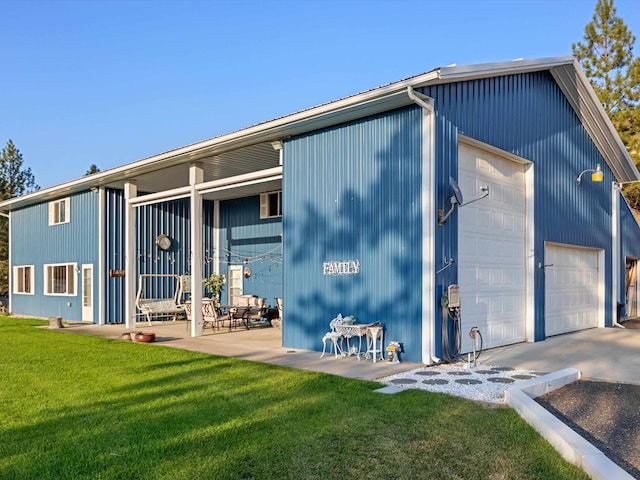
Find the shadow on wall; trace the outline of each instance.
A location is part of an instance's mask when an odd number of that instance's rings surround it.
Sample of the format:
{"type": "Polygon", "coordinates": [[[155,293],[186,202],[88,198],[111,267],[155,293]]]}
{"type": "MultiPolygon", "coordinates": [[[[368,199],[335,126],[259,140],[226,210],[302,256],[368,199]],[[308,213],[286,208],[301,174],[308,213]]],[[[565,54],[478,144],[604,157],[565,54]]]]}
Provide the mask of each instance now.
{"type": "Polygon", "coordinates": [[[287,303],[286,327],[283,342],[287,346],[321,351],[321,340],[331,321],[338,313],[354,316],[359,324],[382,321],[385,327],[385,343],[394,340],[404,344],[405,360],[419,361],[421,353],[422,246],[421,191],[421,111],[416,108],[407,108],[311,134],[291,141],[291,161],[287,165],[285,179],[285,299],[287,303]],[[324,262],[358,262],[359,272],[328,276],[323,269],[324,262]]]}

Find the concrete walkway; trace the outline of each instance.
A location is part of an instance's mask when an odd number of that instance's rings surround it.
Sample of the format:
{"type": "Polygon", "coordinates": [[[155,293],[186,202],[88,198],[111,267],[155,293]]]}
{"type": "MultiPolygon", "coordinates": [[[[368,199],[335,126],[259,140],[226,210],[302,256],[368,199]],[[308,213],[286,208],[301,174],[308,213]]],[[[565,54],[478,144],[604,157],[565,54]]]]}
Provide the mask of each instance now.
{"type": "MultiPolygon", "coordinates": [[[[124,332],[152,332],[156,334],[155,345],[176,348],[282,366],[327,373],[350,378],[373,380],[420,367],[422,365],[410,363],[390,364],[384,361],[359,360],[355,357],[337,358],[332,354],[320,358],[320,352],[282,348],[281,330],[268,327],[253,328],[249,330],[240,329],[229,332],[225,330],[212,332],[208,328],[202,337],[191,337],[185,322],[168,322],[154,322],[152,326],[140,324],[136,329],[128,330],[122,325],[96,325],[74,324],[65,325],[62,332],[86,334],[115,339],[121,339],[124,332]]],[[[320,337],[317,344],[322,345],[320,337]]]]}
{"type": "MultiPolygon", "coordinates": [[[[331,354],[321,358],[319,352],[285,348],[281,347],[281,330],[273,328],[240,329],[232,332],[220,331],[213,333],[208,329],[202,337],[191,337],[184,322],[168,322],[156,322],[151,326],[140,324],[135,330],[128,330],[122,325],[94,325],[76,324],[66,325],[61,331],[86,334],[118,339],[126,332],[147,331],[156,333],[156,344],[171,347],[289,367],[328,373],[346,377],[373,380],[421,367],[421,364],[411,363],[390,364],[385,361],[372,362],[358,359],[354,357],[337,359],[331,354]]],[[[567,368],[574,368],[582,372],[582,378],[636,384],[640,384],[640,329],[622,328],[596,328],[549,338],[541,342],[517,344],[483,351],[478,361],[478,365],[509,367],[517,369],[552,372],[567,368]]]]}
{"type": "Polygon", "coordinates": [[[595,328],[549,338],[542,342],[524,343],[483,351],[478,362],[484,365],[496,365],[524,369],[552,372],[567,368],[574,368],[580,371],[583,379],[600,380],[633,384],[640,384],[640,330],[636,329],[614,327],[616,328],[595,328]]]}

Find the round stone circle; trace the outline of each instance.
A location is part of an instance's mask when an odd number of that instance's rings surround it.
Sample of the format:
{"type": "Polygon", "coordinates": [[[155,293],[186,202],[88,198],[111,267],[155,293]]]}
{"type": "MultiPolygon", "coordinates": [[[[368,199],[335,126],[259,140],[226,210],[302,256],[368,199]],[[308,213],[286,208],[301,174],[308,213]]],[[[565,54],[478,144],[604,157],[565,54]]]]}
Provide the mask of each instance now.
{"type": "Polygon", "coordinates": [[[444,385],[449,383],[449,381],[445,379],[438,378],[435,378],[431,379],[426,379],[422,381],[423,384],[428,385],[444,385]]]}
{"type": "Polygon", "coordinates": [[[415,372],[416,375],[425,376],[436,376],[441,375],[441,372],[436,371],[432,370],[427,370],[423,371],[419,371],[415,372]]]}
{"type": "Polygon", "coordinates": [[[465,378],[461,379],[459,379],[455,380],[455,382],[460,384],[467,385],[475,385],[482,384],[482,381],[470,378],[469,379],[465,378]]]}
{"type": "Polygon", "coordinates": [[[398,385],[407,384],[413,384],[417,383],[417,380],[408,378],[401,378],[397,379],[394,379],[390,381],[390,383],[398,385]]]}
{"type": "Polygon", "coordinates": [[[494,383],[500,383],[504,384],[513,383],[515,382],[515,380],[511,378],[501,377],[491,377],[486,379],[489,380],[487,381],[494,383]]]}

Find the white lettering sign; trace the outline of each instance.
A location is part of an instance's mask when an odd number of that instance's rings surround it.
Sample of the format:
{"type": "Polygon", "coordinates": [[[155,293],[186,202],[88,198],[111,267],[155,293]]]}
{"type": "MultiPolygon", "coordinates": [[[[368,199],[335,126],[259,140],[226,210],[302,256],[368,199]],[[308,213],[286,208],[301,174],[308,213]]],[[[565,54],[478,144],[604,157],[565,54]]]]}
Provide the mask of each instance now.
{"type": "Polygon", "coordinates": [[[340,275],[354,275],[360,273],[360,262],[357,260],[347,260],[345,261],[331,261],[323,262],[323,275],[331,275],[335,276],[340,275]]]}

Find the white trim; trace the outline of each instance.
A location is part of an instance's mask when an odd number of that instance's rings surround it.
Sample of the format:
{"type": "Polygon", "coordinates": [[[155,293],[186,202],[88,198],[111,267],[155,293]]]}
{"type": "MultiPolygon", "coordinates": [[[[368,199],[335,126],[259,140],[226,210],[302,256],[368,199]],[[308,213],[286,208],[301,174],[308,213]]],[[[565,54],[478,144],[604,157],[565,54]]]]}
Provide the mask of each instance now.
{"type": "Polygon", "coordinates": [[[106,292],[105,287],[106,265],[105,258],[106,260],[106,191],[104,187],[100,187],[99,191],[98,212],[99,217],[98,222],[98,283],[97,287],[98,319],[98,325],[105,325],[106,307],[106,292]]]}
{"type": "Polygon", "coordinates": [[[532,165],[531,161],[523,157],[521,157],[512,153],[470,137],[463,134],[458,134],[458,141],[469,146],[477,148],[499,156],[522,165],[532,165]]]}
{"type": "Polygon", "coordinates": [[[201,183],[204,175],[202,165],[198,163],[192,163],[189,168],[189,180],[191,185],[190,206],[190,234],[191,238],[190,243],[191,289],[192,314],[191,323],[191,336],[196,337],[201,336],[203,331],[202,310],[202,289],[203,269],[202,265],[203,253],[203,224],[202,220],[203,200],[201,195],[196,189],[196,185],[201,183]]]}
{"type": "Polygon", "coordinates": [[[435,121],[434,100],[426,96],[413,91],[411,87],[407,87],[407,93],[414,102],[421,107],[422,117],[421,174],[421,190],[422,234],[421,243],[422,269],[422,289],[421,324],[422,328],[421,351],[421,359],[423,364],[429,365],[441,361],[436,355],[435,338],[436,305],[435,296],[435,227],[436,221],[435,198],[435,121]]]}
{"type": "Polygon", "coordinates": [[[130,204],[135,207],[140,207],[152,204],[189,197],[191,193],[191,186],[187,186],[145,195],[137,196],[129,200],[130,204]]]}
{"type": "Polygon", "coordinates": [[[137,196],[137,186],[134,180],[124,184],[125,212],[124,211],[125,260],[125,325],[128,330],[136,327],[136,298],[137,294],[136,283],[136,270],[137,260],[135,251],[136,241],[136,212],[130,202],[131,199],[137,196]]]}
{"type": "Polygon", "coordinates": [[[626,303],[626,297],[621,302],[619,290],[619,282],[621,262],[620,239],[619,235],[620,229],[620,187],[614,182],[612,186],[611,198],[612,202],[611,225],[611,271],[612,279],[611,283],[612,313],[612,325],[617,325],[617,302],[626,303]]]}
{"type": "Polygon", "coordinates": [[[15,280],[12,283],[12,287],[10,290],[13,294],[20,295],[35,295],[35,265],[31,264],[32,265],[17,265],[12,267],[11,271],[13,275],[9,275],[15,280]],[[17,287],[18,285],[15,279],[23,275],[19,275],[19,269],[30,268],[30,281],[30,292],[22,291],[17,291],[17,287]]]}
{"type": "Polygon", "coordinates": [[[261,219],[282,218],[282,190],[277,190],[275,191],[266,192],[260,194],[260,205],[259,218],[261,219]],[[271,208],[271,199],[273,194],[276,194],[276,209],[278,213],[275,215],[270,215],[271,208]]]}
{"type": "Polygon", "coordinates": [[[43,275],[44,279],[43,286],[43,294],[46,296],[55,296],[78,297],[78,276],[79,270],[76,262],[64,262],[62,263],[49,263],[43,265],[43,275]],[[63,293],[50,292],[52,287],[49,269],[52,267],[65,267],[66,271],[65,292],[63,293]],[[73,281],[73,292],[69,292],[69,276],[73,281]]]}
{"type": "MultiPolygon", "coordinates": [[[[535,246],[535,231],[536,227],[535,222],[534,208],[535,204],[535,165],[531,162],[525,161],[525,221],[526,227],[525,250],[525,279],[526,283],[525,290],[525,333],[527,342],[535,342],[535,275],[536,269],[535,246]]],[[[511,159],[517,161],[512,154],[511,159]]]]}
{"type": "Polygon", "coordinates": [[[81,264],[81,289],[80,294],[81,302],[81,318],[82,322],[93,323],[94,313],[95,292],[94,279],[94,264],[81,264]],[[85,306],[85,271],[90,271],[90,305],[85,306]]]}
{"type": "Polygon", "coordinates": [[[65,197],[48,202],[48,226],[55,226],[65,224],[70,222],[70,197],[65,197]],[[64,217],[63,221],[59,221],[61,214],[61,212],[64,217]],[[60,204],[64,204],[64,210],[60,210],[60,204]],[[56,216],[59,219],[56,222],[56,216]]]}
{"type": "Polygon", "coordinates": [[[197,185],[197,189],[200,194],[210,193],[226,189],[257,184],[262,183],[268,180],[282,180],[282,167],[274,167],[274,168],[262,170],[250,173],[202,183],[197,185]]]}
{"type": "Polygon", "coordinates": [[[215,274],[220,274],[220,200],[214,201],[213,216],[213,244],[214,254],[213,261],[214,263],[213,268],[215,274]]]}

